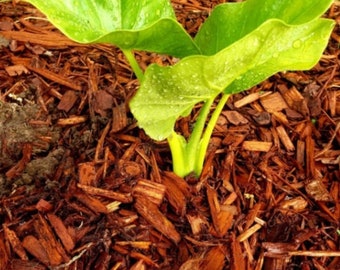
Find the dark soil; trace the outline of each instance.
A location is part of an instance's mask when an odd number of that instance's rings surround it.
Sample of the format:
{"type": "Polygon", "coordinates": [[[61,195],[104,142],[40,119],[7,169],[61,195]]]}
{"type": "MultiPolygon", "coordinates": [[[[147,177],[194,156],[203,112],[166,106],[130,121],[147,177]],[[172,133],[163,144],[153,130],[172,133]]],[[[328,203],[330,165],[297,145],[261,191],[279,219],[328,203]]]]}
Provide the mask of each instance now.
{"type": "MultiPolygon", "coordinates": [[[[153,142],[137,125],[126,105],[138,87],[138,83],[120,51],[115,47],[103,44],[85,46],[71,42],[45,20],[24,18],[31,17],[44,17],[28,4],[0,2],[0,224],[0,269],[236,269],[340,269],[340,98],[339,51],[340,33],[338,24],[320,61],[311,71],[278,73],[257,86],[229,99],[214,131],[203,172],[199,180],[194,177],[179,178],[172,173],[171,156],[166,142],[153,142]]],[[[193,34],[217,1],[202,1],[173,1],[179,21],[193,34]]],[[[155,54],[137,53],[142,67],[152,62],[164,63],[172,60],[155,54]]],[[[178,121],[176,130],[187,135],[195,117],[195,110],[192,115],[178,121]]],[[[335,3],[326,15],[340,22],[340,3],[335,3]]]]}

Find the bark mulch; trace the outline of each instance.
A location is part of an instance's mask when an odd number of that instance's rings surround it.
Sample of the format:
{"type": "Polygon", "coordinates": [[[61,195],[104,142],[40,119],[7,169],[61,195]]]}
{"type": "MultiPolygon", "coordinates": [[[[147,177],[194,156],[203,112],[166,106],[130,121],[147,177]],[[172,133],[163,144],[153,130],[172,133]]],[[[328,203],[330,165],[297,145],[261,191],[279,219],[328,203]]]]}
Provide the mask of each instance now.
{"type": "MultiPolygon", "coordinates": [[[[104,44],[86,46],[72,42],[50,25],[37,10],[25,3],[0,2],[0,199],[0,269],[235,269],[340,269],[340,195],[340,126],[339,25],[335,28],[323,57],[312,70],[304,72],[285,72],[274,75],[263,83],[241,94],[234,95],[227,103],[214,131],[203,172],[199,180],[193,177],[179,178],[171,172],[171,158],[167,143],[151,141],[138,127],[127,106],[137,87],[138,83],[118,48],[104,44]]],[[[191,33],[195,32],[210,10],[219,1],[173,1],[179,20],[191,33]]],[[[164,56],[138,52],[139,61],[142,67],[153,61],[162,64],[172,60],[164,56]]],[[[191,116],[179,120],[176,129],[184,134],[188,134],[193,123],[198,105],[191,116]]],[[[328,12],[329,17],[340,21],[340,9],[338,1],[328,12]]]]}

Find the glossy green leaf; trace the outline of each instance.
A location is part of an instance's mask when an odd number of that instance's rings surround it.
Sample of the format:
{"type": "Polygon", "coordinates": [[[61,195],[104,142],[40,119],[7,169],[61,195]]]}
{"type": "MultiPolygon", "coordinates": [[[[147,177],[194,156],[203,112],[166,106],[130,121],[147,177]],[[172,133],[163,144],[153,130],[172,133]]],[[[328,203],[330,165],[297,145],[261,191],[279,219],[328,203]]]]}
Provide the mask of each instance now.
{"type": "MultiPolygon", "coordinates": [[[[333,27],[333,21],[322,19],[318,19],[302,25],[290,26],[277,19],[266,22],[248,35],[212,56],[192,56],[185,58],[172,67],[162,67],[155,65],[150,66],[146,72],[140,89],[131,101],[130,106],[132,112],[137,119],[140,127],[144,129],[149,136],[157,140],[166,139],[173,131],[176,119],[189,113],[195,104],[215,97],[233,83],[239,87],[238,80],[242,81],[242,85],[253,85],[279,71],[308,69],[316,64],[327,44],[329,36],[333,27]]],[[[245,90],[238,87],[232,87],[238,91],[245,90]]]]}
{"type": "Polygon", "coordinates": [[[288,24],[297,25],[306,23],[321,16],[331,6],[332,0],[249,0],[239,3],[227,3],[217,6],[203,25],[194,40],[200,48],[203,54],[208,55],[212,55],[221,50],[250,33],[266,21],[270,19],[279,19],[288,24]]]}
{"type": "Polygon", "coordinates": [[[129,50],[135,49],[149,51],[181,57],[193,54],[201,54],[192,39],[177,21],[172,7],[169,0],[77,0],[57,0],[53,1],[39,0],[26,0],[42,11],[54,25],[70,38],[81,43],[110,43],[116,45],[122,49],[129,50]]]}

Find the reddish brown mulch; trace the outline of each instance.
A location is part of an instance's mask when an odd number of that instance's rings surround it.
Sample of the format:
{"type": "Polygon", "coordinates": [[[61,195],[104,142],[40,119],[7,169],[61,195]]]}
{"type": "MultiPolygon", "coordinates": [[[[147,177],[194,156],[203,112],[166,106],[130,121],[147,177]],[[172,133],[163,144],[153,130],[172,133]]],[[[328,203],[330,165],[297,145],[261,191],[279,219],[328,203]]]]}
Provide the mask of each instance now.
{"type": "MultiPolygon", "coordinates": [[[[180,178],[171,173],[171,160],[167,143],[151,141],[137,126],[126,105],[139,85],[119,50],[109,45],[79,45],[67,39],[44,20],[33,18],[43,16],[28,4],[0,3],[0,169],[0,269],[210,269],[340,269],[340,181],[340,126],[339,25],[335,29],[323,57],[312,71],[280,73],[246,92],[230,98],[216,126],[202,176],[198,180],[193,177],[180,178]]],[[[173,1],[179,20],[193,34],[217,1],[173,1]]],[[[151,54],[138,53],[142,67],[151,62],[163,62],[169,59],[151,54]]],[[[187,135],[195,114],[178,122],[177,129],[187,135]]],[[[328,13],[329,17],[340,20],[339,4],[334,4],[328,13]]]]}

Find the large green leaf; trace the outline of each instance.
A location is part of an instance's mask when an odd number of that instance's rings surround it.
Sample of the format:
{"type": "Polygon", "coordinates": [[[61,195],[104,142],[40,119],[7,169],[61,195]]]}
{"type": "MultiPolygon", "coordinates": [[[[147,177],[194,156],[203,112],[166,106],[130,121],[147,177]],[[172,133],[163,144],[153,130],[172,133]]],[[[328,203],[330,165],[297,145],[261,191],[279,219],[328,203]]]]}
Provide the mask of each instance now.
{"type": "MultiPolygon", "coordinates": [[[[176,119],[189,113],[195,104],[212,98],[224,91],[230,84],[235,83],[242,78],[244,74],[249,74],[242,81],[249,85],[253,85],[279,71],[286,70],[292,70],[309,69],[316,64],[326,46],[333,27],[333,21],[324,19],[318,19],[302,25],[290,26],[279,20],[273,19],[264,23],[253,32],[212,56],[192,56],[185,58],[172,67],[162,67],[155,65],[150,66],[146,72],[141,87],[130,103],[131,111],[137,119],[140,127],[144,129],[149,136],[157,140],[167,138],[172,133],[176,119]]],[[[240,91],[245,89],[236,88],[240,91]]]]}
{"type": "Polygon", "coordinates": [[[193,54],[201,54],[192,39],[177,21],[172,7],[168,0],[57,0],[53,1],[39,0],[26,0],[42,11],[54,25],[70,38],[81,43],[110,43],[127,50],[136,49],[172,55],[178,57],[182,57],[193,54]]]}
{"type": "Polygon", "coordinates": [[[297,25],[306,23],[321,16],[330,6],[333,0],[248,0],[247,1],[238,3],[227,3],[217,6],[206,21],[202,26],[195,38],[195,40],[204,55],[212,55],[223,49],[246,35],[254,30],[267,20],[276,18],[282,20],[288,24],[297,25]]]}

